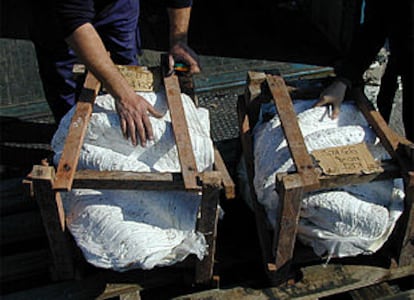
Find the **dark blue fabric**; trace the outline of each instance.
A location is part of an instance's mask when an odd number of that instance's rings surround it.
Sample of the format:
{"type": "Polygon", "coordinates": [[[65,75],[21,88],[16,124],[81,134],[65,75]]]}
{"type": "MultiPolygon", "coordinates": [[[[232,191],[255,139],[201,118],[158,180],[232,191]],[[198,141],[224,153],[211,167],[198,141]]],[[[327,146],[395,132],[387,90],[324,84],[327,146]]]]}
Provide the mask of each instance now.
{"type": "MultiPolygon", "coordinates": [[[[66,37],[72,33],[78,27],[86,23],[94,23],[97,16],[104,14],[112,10],[111,6],[115,6],[122,11],[121,5],[125,4],[125,2],[117,0],[56,0],[55,6],[57,15],[61,26],[64,37],[66,37]]],[[[188,7],[192,5],[192,0],[165,0],[167,7],[178,8],[188,7]]],[[[133,1],[138,3],[138,0],[133,1]]],[[[125,9],[129,6],[127,5],[125,9]]],[[[133,5],[135,4],[129,3],[133,5]]]]}
{"type": "MultiPolygon", "coordinates": [[[[137,55],[140,51],[141,45],[138,23],[139,11],[139,0],[38,0],[31,1],[34,20],[34,25],[31,31],[32,39],[34,43],[38,60],[39,70],[43,85],[46,98],[57,123],[74,104],[81,88],[82,77],[77,83],[73,78],[72,69],[77,60],[73,51],[69,49],[64,39],[80,26],[86,23],[92,23],[103,41],[113,60],[116,64],[129,65],[138,65],[137,55]]],[[[179,8],[191,6],[193,0],[165,0],[167,7],[179,8]]]]}
{"type": "MultiPolygon", "coordinates": [[[[82,80],[75,81],[72,71],[73,65],[78,61],[75,54],[62,39],[56,36],[62,33],[57,23],[54,31],[52,30],[47,33],[34,35],[34,42],[38,61],[39,71],[42,81],[45,95],[57,123],[75,103],[82,85],[82,80]]],[[[137,55],[140,50],[140,41],[138,24],[139,10],[139,1],[135,0],[118,0],[111,4],[104,7],[96,13],[91,22],[104,42],[106,48],[111,54],[111,58],[116,64],[129,65],[134,65],[138,64],[137,55]]]]}

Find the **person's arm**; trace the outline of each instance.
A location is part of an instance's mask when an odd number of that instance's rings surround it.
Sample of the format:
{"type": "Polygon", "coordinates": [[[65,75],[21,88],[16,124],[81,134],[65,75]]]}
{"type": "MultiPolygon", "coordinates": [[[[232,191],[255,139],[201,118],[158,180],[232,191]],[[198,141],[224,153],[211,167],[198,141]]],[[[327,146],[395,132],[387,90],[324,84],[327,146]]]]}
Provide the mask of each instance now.
{"type": "Polygon", "coordinates": [[[360,25],[352,43],[349,51],[339,67],[335,71],[337,77],[334,82],[321,93],[319,102],[315,106],[332,105],[332,113],[331,118],[336,119],[340,113],[340,107],[344,99],[345,95],[347,89],[351,89],[355,85],[362,86],[362,76],[372,62],[382,46],[384,45],[387,34],[386,22],[387,14],[387,9],[385,1],[371,0],[367,0],[365,8],[365,19],[364,23],[360,25]]]}
{"type": "Polygon", "coordinates": [[[186,7],[181,7],[177,8],[169,7],[168,9],[168,13],[170,25],[169,33],[170,49],[169,54],[170,60],[170,70],[172,70],[175,61],[180,61],[184,62],[188,65],[190,69],[189,71],[191,74],[200,72],[200,66],[199,59],[197,55],[188,45],[188,33],[190,20],[191,10],[191,5],[186,7]]]}
{"type": "Polygon", "coordinates": [[[152,127],[150,122],[148,112],[156,117],[161,117],[161,114],[154,109],[144,98],[136,94],[133,89],[122,76],[110,58],[101,39],[93,26],[89,23],[85,23],[73,31],[66,39],[67,43],[73,48],[77,55],[90,71],[102,82],[105,87],[115,99],[117,109],[120,119],[121,127],[122,131],[126,138],[130,137],[133,144],[137,145],[137,135],[138,135],[141,145],[145,146],[147,139],[153,139],[152,127]]]}

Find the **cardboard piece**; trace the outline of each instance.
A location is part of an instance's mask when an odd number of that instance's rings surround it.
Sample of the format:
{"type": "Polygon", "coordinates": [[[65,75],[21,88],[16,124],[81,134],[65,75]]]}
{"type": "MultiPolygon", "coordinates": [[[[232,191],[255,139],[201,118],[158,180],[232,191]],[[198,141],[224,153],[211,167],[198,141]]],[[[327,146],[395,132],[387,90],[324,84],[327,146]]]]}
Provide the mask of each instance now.
{"type": "Polygon", "coordinates": [[[383,170],[378,161],[375,160],[364,142],[359,144],[336,147],[328,148],[314,151],[311,153],[315,160],[322,170],[325,175],[335,175],[358,174],[369,174],[383,172],[383,170]]]}
{"type": "MultiPolygon", "coordinates": [[[[123,65],[116,65],[118,69],[127,81],[129,85],[133,87],[135,91],[140,92],[152,92],[158,90],[160,85],[160,76],[154,71],[145,66],[123,65]]],[[[82,64],[74,64],[72,71],[75,76],[79,76],[86,73],[86,67],[82,64]]],[[[102,90],[106,91],[105,86],[102,90]]]]}
{"type": "Polygon", "coordinates": [[[127,81],[134,89],[136,91],[146,92],[150,92],[154,91],[154,75],[147,67],[141,66],[129,66],[117,65],[118,69],[127,81]]]}

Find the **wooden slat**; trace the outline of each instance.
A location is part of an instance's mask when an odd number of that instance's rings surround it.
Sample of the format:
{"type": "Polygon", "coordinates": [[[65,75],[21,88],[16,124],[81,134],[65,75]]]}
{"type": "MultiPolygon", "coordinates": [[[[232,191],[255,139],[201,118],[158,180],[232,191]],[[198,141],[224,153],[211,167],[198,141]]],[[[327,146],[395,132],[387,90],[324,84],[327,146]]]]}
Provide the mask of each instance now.
{"type": "Polygon", "coordinates": [[[264,267],[266,266],[266,271],[270,271],[268,267],[274,265],[274,256],[271,250],[272,240],[272,236],[270,233],[270,225],[266,224],[267,215],[264,207],[258,202],[253,181],[254,175],[253,141],[251,132],[252,124],[250,124],[250,119],[247,114],[247,106],[246,102],[250,101],[249,92],[246,91],[245,98],[239,97],[237,108],[240,133],[240,137],[244,161],[245,163],[248,180],[250,195],[252,202],[254,211],[257,230],[264,267]]]}
{"type": "Polygon", "coordinates": [[[166,96],[171,116],[172,125],[178,152],[185,188],[188,190],[199,190],[200,188],[197,182],[197,171],[196,162],[193,151],[187,123],[181,97],[181,93],[177,76],[174,74],[164,77],[164,83],[166,92],[166,96]]]}
{"type": "Polygon", "coordinates": [[[278,76],[267,75],[267,82],[277,109],[289,148],[298,173],[300,174],[303,179],[303,184],[306,186],[312,186],[316,188],[319,186],[318,176],[314,168],[313,162],[305,146],[304,139],[298,124],[296,114],[290,97],[283,79],[282,77],[278,76]]]}
{"type": "Polygon", "coordinates": [[[381,115],[373,106],[363,92],[359,92],[356,96],[358,106],[367,121],[372,127],[384,147],[390,155],[399,165],[404,176],[408,176],[408,173],[414,171],[413,154],[414,144],[402,136],[398,135],[395,131],[390,128],[381,115]]]}
{"type": "Polygon", "coordinates": [[[72,119],[68,134],[66,138],[61,158],[58,166],[55,180],[53,184],[53,189],[58,190],[64,190],[69,191],[72,187],[73,178],[77,168],[80,151],[83,143],[87,128],[93,108],[93,104],[101,85],[91,72],[88,72],[82,91],[77,104],[75,112],[72,119]]]}
{"type": "MultiPolygon", "coordinates": [[[[244,287],[238,286],[225,289],[214,289],[176,297],[175,300],[201,300],[214,299],[229,300],[236,299],[240,300],[261,299],[301,299],[305,300],[316,299],[321,299],[335,295],[339,299],[344,298],[340,294],[372,285],[405,277],[412,275],[414,271],[413,265],[401,268],[387,269],[369,266],[364,266],[354,265],[344,266],[336,264],[319,264],[314,266],[305,267],[301,269],[303,276],[300,281],[293,285],[286,286],[286,285],[253,289],[250,287],[244,287]]],[[[397,299],[408,299],[406,298],[394,298],[397,299]]]]}
{"type": "MultiPolygon", "coordinates": [[[[401,173],[399,167],[394,163],[390,161],[382,161],[381,166],[384,171],[376,173],[368,174],[360,174],[338,175],[333,176],[323,175],[319,175],[319,181],[320,185],[319,189],[329,189],[341,187],[348,185],[360,184],[367,183],[374,181],[387,180],[401,177],[401,173]]],[[[297,175],[295,174],[277,173],[277,181],[282,181],[282,177],[294,177],[297,175]]],[[[316,190],[312,187],[304,187],[304,192],[311,192],[316,190]]],[[[322,173],[321,169],[319,173],[322,173]]]]}
{"type": "Polygon", "coordinates": [[[382,282],[382,283],[375,285],[370,286],[355,290],[351,291],[350,290],[350,295],[353,300],[375,300],[388,296],[393,295],[395,294],[393,290],[391,288],[386,282],[382,282]]]}
{"type": "Polygon", "coordinates": [[[302,179],[304,179],[298,174],[293,174],[296,176],[283,177],[281,182],[276,182],[278,192],[280,196],[279,207],[279,212],[277,216],[278,220],[276,224],[274,235],[274,248],[276,252],[275,269],[277,277],[272,278],[278,283],[286,280],[290,269],[290,265],[292,261],[298,227],[300,213],[300,209],[304,187],[302,179]]]}
{"type": "Polygon", "coordinates": [[[404,203],[404,210],[403,214],[400,218],[397,228],[401,228],[402,236],[397,243],[399,243],[401,248],[401,252],[399,258],[399,265],[401,266],[410,265],[414,266],[414,242],[413,244],[414,236],[414,172],[410,172],[409,177],[406,181],[405,191],[406,195],[404,203]]]}
{"type": "Polygon", "coordinates": [[[227,199],[232,199],[236,197],[235,186],[235,185],[231,177],[221,156],[219,151],[216,148],[214,151],[215,163],[214,161],[215,170],[219,171],[221,174],[222,179],[222,183],[224,187],[225,195],[227,199]]]}
{"type": "Polygon", "coordinates": [[[388,152],[393,158],[398,160],[396,153],[396,151],[400,142],[400,137],[388,126],[386,122],[378,111],[374,109],[374,108],[367,98],[364,93],[358,93],[356,102],[358,106],[362,113],[377,135],[380,139],[382,144],[388,152]]]}
{"type": "Polygon", "coordinates": [[[200,215],[197,220],[196,229],[197,231],[202,233],[205,237],[208,245],[208,254],[204,257],[202,261],[197,261],[195,268],[195,282],[201,284],[207,284],[212,279],[216,247],[217,227],[219,210],[218,209],[221,185],[221,177],[219,172],[208,172],[203,173],[202,180],[203,187],[202,196],[199,213],[200,215]]]}
{"type": "Polygon", "coordinates": [[[141,298],[139,294],[142,287],[141,287],[137,284],[126,284],[108,283],[110,284],[106,284],[106,287],[103,293],[97,297],[96,296],[96,300],[112,299],[118,296],[120,300],[140,300],[141,298]]]}
{"type": "Polygon", "coordinates": [[[73,183],[74,188],[112,189],[128,189],[151,190],[175,190],[184,189],[184,182],[180,173],[164,173],[142,172],[111,171],[80,170],[76,172],[73,183]]]}
{"type": "Polygon", "coordinates": [[[62,201],[58,192],[53,191],[52,186],[52,180],[54,171],[53,167],[41,166],[34,166],[31,175],[33,182],[33,189],[35,197],[40,209],[45,230],[47,235],[52,256],[54,271],[56,279],[71,279],[74,275],[73,249],[67,231],[65,231],[65,218],[62,201]]]}

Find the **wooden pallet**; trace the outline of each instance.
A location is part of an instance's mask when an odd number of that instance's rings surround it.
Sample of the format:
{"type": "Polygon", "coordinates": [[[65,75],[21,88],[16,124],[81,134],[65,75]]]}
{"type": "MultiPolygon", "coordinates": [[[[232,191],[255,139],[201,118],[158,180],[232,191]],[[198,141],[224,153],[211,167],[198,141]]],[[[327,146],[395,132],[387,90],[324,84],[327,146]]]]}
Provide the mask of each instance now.
{"type": "MultiPolygon", "coordinates": [[[[276,284],[282,283],[295,276],[293,270],[295,265],[305,264],[310,261],[317,261],[314,255],[309,255],[298,249],[296,239],[301,200],[304,193],[324,188],[331,188],[343,186],[349,184],[358,184],[386,178],[403,177],[405,185],[405,209],[390,239],[378,253],[392,260],[387,264],[400,267],[414,264],[414,248],[412,242],[414,235],[414,209],[412,204],[414,196],[414,174],[413,145],[403,137],[399,136],[389,128],[378,112],[372,106],[362,92],[356,93],[355,97],[359,108],[380,139],[382,143],[391,156],[393,160],[382,162],[383,171],[379,171],[366,175],[362,174],[354,175],[345,174],[333,175],[325,175],[319,166],[315,165],[305,147],[304,141],[296,119],[289,91],[301,92],[296,89],[287,87],[282,77],[258,72],[249,72],[245,96],[239,99],[238,110],[241,141],[250,184],[251,191],[265,269],[270,279],[276,284]],[[276,189],[280,196],[281,209],[276,217],[277,224],[274,230],[266,222],[267,218],[263,207],[258,202],[253,188],[254,168],[252,146],[252,129],[257,121],[260,103],[273,101],[279,113],[283,130],[297,171],[290,174],[277,174],[276,179],[276,189]]],[[[313,94],[313,99],[319,96],[320,89],[318,94],[313,94]]]]}
{"type": "MultiPolygon", "coordinates": [[[[184,190],[190,193],[201,193],[202,197],[196,226],[196,230],[204,234],[207,242],[209,251],[202,261],[197,260],[191,257],[173,267],[182,270],[188,270],[193,276],[192,283],[199,284],[208,284],[212,281],[216,244],[219,200],[223,190],[226,198],[233,198],[235,194],[234,185],[219,152],[215,149],[215,162],[212,171],[198,173],[195,162],[185,118],[182,118],[183,110],[181,101],[179,79],[175,74],[164,78],[164,86],[166,90],[167,100],[170,108],[174,134],[176,140],[182,173],[150,173],[136,172],[77,170],[77,164],[87,127],[92,111],[94,101],[101,85],[92,73],[88,72],[85,81],[72,121],[65,143],[61,159],[57,168],[46,165],[35,165],[27,182],[31,192],[39,206],[50,247],[52,259],[52,275],[57,280],[68,280],[77,277],[82,268],[79,264],[79,250],[74,244],[66,228],[64,212],[60,194],[75,188],[159,190],[165,191],[172,190],[184,190]]],[[[169,268],[160,268],[160,272],[141,272],[141,277],[146,281],[149,273],[160,273],[154,276],[162,278],[164,273],[170,273],[169,268]]]]}

